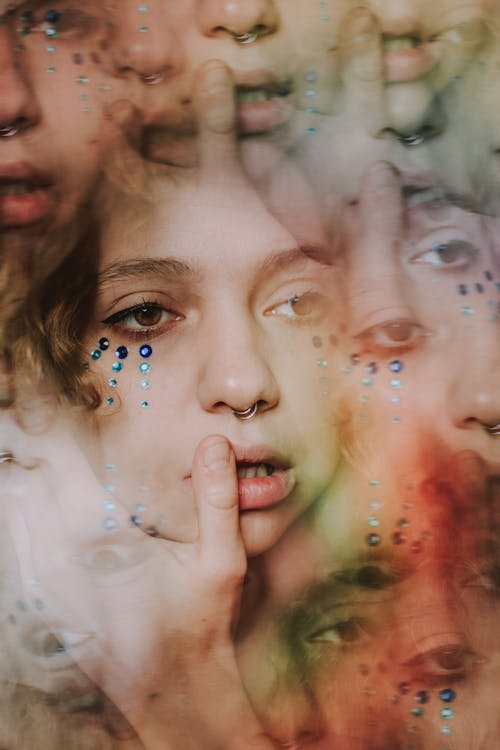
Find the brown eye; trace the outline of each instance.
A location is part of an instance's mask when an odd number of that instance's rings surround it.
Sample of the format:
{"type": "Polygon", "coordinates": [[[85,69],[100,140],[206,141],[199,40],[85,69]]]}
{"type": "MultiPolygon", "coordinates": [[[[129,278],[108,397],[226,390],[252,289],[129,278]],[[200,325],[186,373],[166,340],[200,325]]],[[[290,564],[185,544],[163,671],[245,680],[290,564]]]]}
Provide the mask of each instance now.
{"type": "Polygon", "coordinates": [[[411,319],[396,319],[372,327],[358,335],[357,338],[363,342],[365,351],[377,353],[381,356],[385,354],[390,355],[396,352],[401,353],[413,349],[421,342],[423,338],[430,335],[430,332],[411,319]]]}
{"type": "Polygon", "coordinates": [[[426,265],[431,266],[437,269],[448,270],[453,270],[466,268],[478,255],[478,248],[469,242],[463,240],[455,239],[446,242],[442,242],[435,245],[430,249],[426,249],[417,253],[410,258],[410,263],[418,265],[426,265]]]}
{"type": "Polygon", "coordinates": [[[157,324],[161,321],[162,317],[163,310],[159,307],[149,306],[144,307],[139,309],[134,313],[134,317],[136,321],[139,325],[148,326],[152,326],[157,324]]]}

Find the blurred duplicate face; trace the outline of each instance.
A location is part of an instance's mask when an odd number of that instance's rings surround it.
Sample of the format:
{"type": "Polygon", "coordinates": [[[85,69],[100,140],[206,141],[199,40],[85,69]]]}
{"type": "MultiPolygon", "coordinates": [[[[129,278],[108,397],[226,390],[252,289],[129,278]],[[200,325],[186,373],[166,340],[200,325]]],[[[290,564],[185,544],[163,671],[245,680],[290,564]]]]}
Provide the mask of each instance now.
{"type": "Polygon", "coordinates": [[[22,231],[40,235],[47,227],[66,225],[86,200],[103,167],[105,151],[108,147],[102,101],[110,95],[111,83],[107,75],[108,36],[109,32],[100,2],[91,2],[82,7],[68,0],[59,3],[35,2],[3,4],[0,27],[2,58],[0,78],[0,227],[14,237],[22,231]]]}
{"type": "Polygon", "coordinates": [[[156,202],[125,214],[120,210],[106,228],[102,239],[97,300],[86,342],[103,401],[95,416],[99,430],[101,465],[113,468],[104,479],[128,505],[136,524],[172,539],[193,539],[197,533],[191,486],[191,466],[195,447],[203,437],[214,432],[226,435],[234,446],[238,468],[242,532],[248,552],[254,555],[271,547],[298,516],[331,485],[338,459],[336,346],[337,326],[337,273],[331,252],[318,234],[298,243],[267,211],[254,192],[242,182],[230,189],[224,179],[221,185],[192,183],[156,193],[156,202]],[[238,416],[254,408],[253,418],[239,420],[238,416]]]}
{"type": "Polygon", "coordinates": [[[158,0],[140,4],[126,0],[120,0],[110,14],[114,26],[113,57],[115,74],[125,78],[129,86],[127,96],[141,111],[144,126],[141,139],[142,152],[147,159],[175,166],[189,165],[195,158],[195,125],[191,99],[194,72],[204,62],[211,59],[220,59],[233,71],[238,105],[238,122],[240,134],[249,137],[270,137],[279,144],[293,142],[305,132],[311,118],[304,110],[330,111],[335,85],[335,67],[332,52],[335,48],[336,28],[344,7],[343,3],[326,12],[301,0],[292,3],[273,0],[203,0],[199,2],[189,1],[180,5],[158,0]]]}
{"type": "MultiPolygon", "coordinates": [[[[365,478],[348,473],[340,480],[337,496],[369,500],[363,508],[352,509],[346,532],[338,533],[343,517],[326,503],[309,528],[302,528],[302,538],[310,536],[308,577],[284,595],[282,584],[270,595],[249,629],[245,626],[240,641],[240,666],[247,690],[265,727],[283,746],[375,750],[384,748],[429,750],[451,739],[458,748],[493,746],[499,730],[496,711],[478,722],[480,706],[491,706],[491,693],[497,691],[499,651],[495,641],[498,589],[498,525],[490,511],[499,501],[489,486],[484,464],[467,451],[437,460],[427,476],[402,494],[390,496],[386,485],[373,483],[368,496],[365,478]],[[380,536],[377,544],[367,544],[368,534],[380,536]],[[310,554],[314,544],[323,546],[322,554],[310,554]],[[379,528],[369,521],[377,515],[382,522],[379,528]]],[[[298,561],[307,547],[299,542],[287,551],[298,561]]],[[[285,558],[284,569],[288,569],[292,556],[285,558]]],[[[342,512],[349,516],[348,500],[342,512]]]]}

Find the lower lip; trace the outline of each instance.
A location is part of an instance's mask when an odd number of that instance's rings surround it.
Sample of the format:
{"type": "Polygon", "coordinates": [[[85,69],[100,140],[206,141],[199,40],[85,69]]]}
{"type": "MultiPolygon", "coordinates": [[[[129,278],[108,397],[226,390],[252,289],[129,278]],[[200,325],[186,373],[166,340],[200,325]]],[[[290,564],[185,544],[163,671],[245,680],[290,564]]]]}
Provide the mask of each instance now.
{"type": "Polygon", "coordinates": [[[385,77],[386,82],[393,83],[403,82],[415,80],[426,74],[430,70],[433,65],[433,58],[429,45],[425,44],[411,49],[396,51],[385,51],[383,56],[385,77]]]}
{"type": "Polygon", "coordinates": [[[277,470],[271,476],[250,478],[246,479],[238,479],[239,505],[241,511],[266,509],[275,506],[288,496],[293,490],[296,484],[296,480],[292,470],[277,470]]]}
{"type": "Polygon", "coordinates": [[[32,192],[18,195],[0,195],[0,226],[4,228],[29,226],[47,217],[53,211],[53,202],[49,194],[49,188],[38,188],[32,192]]]}
{"type": "Polygon", "coordinates": [[[262,102],[251,102],[238,105],[238,127],[240,134],[245,135],[263,133],[267,132],[289,121],[294,111],[293,103],[290,96],[282,97],[277,96],[262,102]]]}

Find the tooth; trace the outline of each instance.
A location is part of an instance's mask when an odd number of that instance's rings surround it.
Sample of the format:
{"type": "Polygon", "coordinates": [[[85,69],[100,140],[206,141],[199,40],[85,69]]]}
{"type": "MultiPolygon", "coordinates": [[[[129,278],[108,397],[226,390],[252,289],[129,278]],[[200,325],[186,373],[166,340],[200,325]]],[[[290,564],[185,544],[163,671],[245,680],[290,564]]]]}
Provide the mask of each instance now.
{"type": "Polygon", "coordinates": [[[267,468],[265,464],[259,464],[257,470],[257,476],[259,477],[263,477],[267,476],[267,468]]]}
{"type": "Polygon", "coordinates": [[[245,467],[239,466],[237,469],[237,475],[239,479],[243,479],[245,476],[246,471],[245,467]]]}
{"type": "Polygon", "coordinates": [[[254,466],[247,467],[246,476],[246,478],[255,478],[257,475],[257,468],[254,464],[254,466]]]}
{"type": "Polygon", "coordinates": [[[11,183],[0,186],[0,194],[7,196],[12,196],[25,194],[33,191],[33,187],[25,183],[11,183]]]}
{"type": "Polygon", "coordinates": [[[388,51],[392,51],[397,52],[415,48],[417,45],[414,39],[407,37],[401,37],[403,38],[389,39],[384,40],[384,48],[388,51]]]}

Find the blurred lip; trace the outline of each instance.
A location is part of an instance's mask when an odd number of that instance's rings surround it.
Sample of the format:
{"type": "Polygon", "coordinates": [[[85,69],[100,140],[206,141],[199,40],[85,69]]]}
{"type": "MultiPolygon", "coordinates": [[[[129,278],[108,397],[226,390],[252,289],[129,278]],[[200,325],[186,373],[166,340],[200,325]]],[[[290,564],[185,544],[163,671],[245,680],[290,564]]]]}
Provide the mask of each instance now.
{"type": "Polygon", "coordinates": [[[243,135],[257,134],[267,132],[289,121],[294,111],[294,106],[292,96],[293,91],[292,80],[288,78],[273,77],[262,71],[247,72],[235,75],[235,93],[237,108],[237,121],[239,133],[243,135]]]}
{"type": "MultiPolygon", "coordinates": [[[[194,166],[197,158],[195,143],[197,127],[192,106],[191,85],[183,81],[172,94],[173,106],[165,108],[162,102],[158,102],[156,107],[144,118],[141,143],[141,151],[144,157],[154,162],[183,167],[194,166]]],[[[280,77],[263,70],[233,72],[237,110],[237,127],[240,135],[246,135],[263,133],[287,122],[294,112],[292,79],[288,77],[280,77]]]]}
{"type": "Polygon", "coordinates": [[[54,210],[55,202],[52,188],[54,184],[51,176],[36,169],[24,161],[0,164],[0,226],[4,228],[29,226],[45,218],[54,210]]]}
{"type": "Polygon", "coordinates": [[[387,83],[410,82],[416,80],[426,74],[434,66],[434,57],[431,43],[422,41],[417,35],[409,34],[404,35],[382,34],[382,45],[385,74],[385,79],[387,83]]]}

